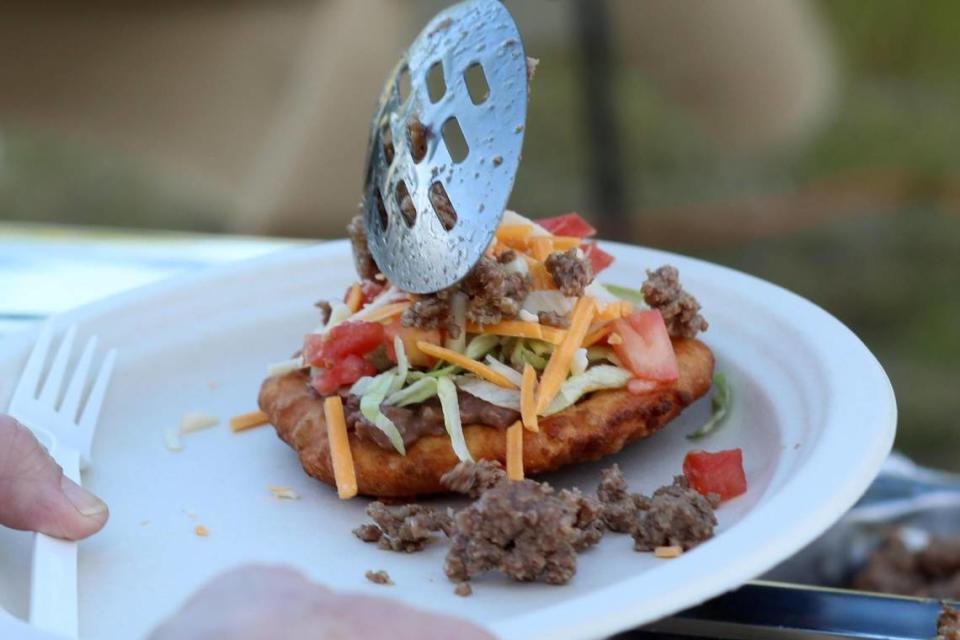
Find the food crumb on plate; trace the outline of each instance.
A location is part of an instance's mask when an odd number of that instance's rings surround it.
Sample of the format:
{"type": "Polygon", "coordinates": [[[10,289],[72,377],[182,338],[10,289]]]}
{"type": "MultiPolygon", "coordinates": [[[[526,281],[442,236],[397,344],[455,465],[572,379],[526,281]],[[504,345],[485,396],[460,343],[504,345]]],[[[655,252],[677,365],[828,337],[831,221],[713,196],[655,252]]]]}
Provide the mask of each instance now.
{"type": "Polygon", "coordinates": [[[284,500],[297,500],[301,497],[292,488],[273,485],[268,485],[268,489],[277,499],[284,500]]]}
{"type": "Polygon", "coordinates": [[[469,582],[463,581],[456,584],[454,591],[455,594],[461,597],[467,597],[472,595],[472,588],[469,582]]]}
{"type": "Polygon", "coordinates": [[[208,528],[203,525],[196,525],[194,528],[194,533],[199,537],[209,537],[209,532],[208,528]]]}
{"type": "Polygon", "coordinates": [[[682,547],[678,545],[673,545],[669,546],[659,546],[654,549],[654,555],[659,558],[670,559],[678,557],[683,553],[682,547]]]}
{"type": "Polygon", "coordinates": [[[219,424],[219,418],[212,415],[197,411],[194,411],[184,414],[180,421],[179,430],[179,434],[183,435],[210,428],[219,424]]]}
{"type": "Polygon", "coordinates": [[[380,570],[376,571],[368,570],[365,574],[366,579],[373,583],[381,585],[394,585],[394,584],[389,575],[385,570],[380,570]]]}
{"type": "Polygon", "coordinates": [[[164,431],[164,442],[167,449],[172,452],[179,452],[184,449],[177,430],[173,429],[168,429],[164,431]]]}
{"type": "Polygon", "coordinates": [[[147,526],[151,524],[151,521],[148,519],[144,519],[139,523],[141,527],[142,526],[147,526]]]}

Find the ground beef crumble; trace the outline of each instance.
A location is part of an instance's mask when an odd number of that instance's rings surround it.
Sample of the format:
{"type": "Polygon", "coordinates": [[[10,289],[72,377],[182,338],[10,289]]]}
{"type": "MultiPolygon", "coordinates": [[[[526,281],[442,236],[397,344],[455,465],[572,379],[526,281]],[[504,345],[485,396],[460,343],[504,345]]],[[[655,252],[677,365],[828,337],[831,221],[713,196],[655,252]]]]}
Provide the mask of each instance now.
{"type": "Polygon", "coordinates": [[[466,319],[479,324],[494,324],[502,320],[516,317],[524,300],[532,287],[532,281],[529,275],[508,271],[500,261],[484,255],[462,281],[453,287],[434,293],[419,296],[400,318],[403,325],[426,329],[444,328],[448,331],[459,329],[453,318],[452,303],[453,294],[460,290],[468,296],[466,319]]]}
{"type": "Polygon", "coordinates": [[[711,537],[717,522],[713,509],[718,505],[690,488],[684,476],[676,476],[673,484],[657,489],[644,507],[637,510],[636,521],[631,533],[635,542],[635,549],[639,551],[651,551],[658,547],[671,546],[680,546],[685,552],[711,537]]]}
{"type": "Polygon", "coordinates": [[[394,584],[387,571],[383,570],[373,571],[368,569],[365,574],[366,579],[373,583],[381,585],[385,585],[389,586],[394,584]]]}
{"type": "Polygon", "coordinates": [[[945,603],[944,604],[937,620],[937,635],[935,640],[960,640],[960,610],[956,609],[945,603]]]}
{"type": "Polygon", "coordinates": [[[361,279],[373,280],[381,272],[368,248],[366,227],[362,216],[357,213],[347,226],[348,235],[351,241],[354,260],[356,270],[361,279]]]}
{"type": "Polygon", "coordinates": [[[603,534],[598,518],[602,507],[592,498],[584,497],[576,490],[556,492],[548,485],[527,479],[520,481],[501,481],[482,493],[479,499],[456,515],[451,545],[443,568],[450,581],[461,582],[488,571],[499,571],[517,581],[540,581],[552,584],[566,584],[576,572],[577,553],[596,543],[603,534]]]}
{"type": "Polygon", "coordinates": [[[407,126],[407,130],[409,141],[411,154],[415,162],[419,163],[425,157],[427,150],[427,142],[429,135],[429,129],[422,123],[417,115],[413,115],[408,119],[407,126]]]}
{"type": "Polygon", "coordinates": [[[861,590],[912,596],[954,599],[960,598],[960,538],[932,538],[927,546],[918,550],[910,550],[899,535],[895,533],[886,538],[873,552],[865,565],[854,577],[853,586],[861,590]]]}
{"type": "Polygon", "coordinates": [[[679,281],[679,272],[674,266],[665,265],[652,272],[648,270],[646,279],[641,288],[645,301],[652,307],[660,310],[671,336],[693,338],[699,332],[708,330],[708,322],[698,313],[701,307],[697,300],[683,289],[679,281]]]}
{"type": "Polygon", "coordinates": [[[548,311],[540,311],[538,314],[538,321],[543,325],[566,329],[569,328],[570,322],[569,314],[560,314],[556,312],[548,311]]]}
{"type": "Polygon", "coordinates": [[[422,550],[433,537],[433,533],[440,532],[450,535],[453,525],[451,514],[421,504],[410,504],[393,507],[389,507],[381,502],[377,501],[367,506],[367,515],[374,519],[375,525],[368,524],[362,525],[352,532],[364,542],[376,542],[381,549],[411,553],[422,550]],[[379,536],[374,532],[374,527],[380,530],[379,536]]]}
{"type": "Polygon", "coordinates": [[[545,266],[557,287],[565,296],[578,297],[582,296],[585,288],[593,279],[592,269],[589,260],[581,256],[576,248],[572,248],[564,252],[553,252],[546,259],[545,266]]]}
{"type": "Polygon", "coordinates": [[[601,480],[597,490],[598,499],[604,507],[602,516],[604,524],[612,531],[620,533],[631,533],[636,524],[637,512],[640,508],[649,508],[649,499],[641,495],[629,493],[624,476],[618,465],[614,463],[612,467],[601,471],[601,480]]]}
{"type": "Polygon", "coordinates": [[[329,320],[332,310],[331,304],[325,300],[320,300],[314,303],[314,305],[320,312],[320,324],[325,325],[329,320]]]}
{"type": "Polygon", "coordinates": [[[476,499],[485,491],[507,479],[506,473],[503,467],[498,461],[488,460],[480,460],[474,463],[461,462],[441,477],[441,484],[449,490],[466,495],[471,498],[476,499]]]}

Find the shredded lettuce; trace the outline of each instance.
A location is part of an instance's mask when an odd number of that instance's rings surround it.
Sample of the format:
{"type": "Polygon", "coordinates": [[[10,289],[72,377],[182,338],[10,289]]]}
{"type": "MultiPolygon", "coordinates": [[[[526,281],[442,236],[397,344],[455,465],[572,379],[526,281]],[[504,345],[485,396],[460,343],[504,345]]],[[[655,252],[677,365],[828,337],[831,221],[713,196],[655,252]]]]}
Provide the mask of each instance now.
{"type": "Polygon", "coordinates": [[[488,334],[481,334],[472,339],[466,348],[465,355],[470,358],[475,360],[480,358],[490,352],[499,344],[500,340],[499,336],[488,334]]]}
{"type": "Polygon", "coordinates": [[[437,393],[437,380],[433,377],[423,377],[406,387],[389,395],[385,401],[387,405],[405,406],[422,402],[436,395],[437,393]]]}
{"type": "Polygon", "coordinates": [[[511,363],[514,367],[522,368],[525,364],[529,363],[535,368],[541,370],[546,367],[548,360],[544,357],[531,350],[530,343],[539,342],[534,340],[518,340],[508,357],[511,363]]]}
{"type": "Polygon", "coordinates": [[[714,375],[713,380],[715,388],[711,401],[712,415],[700,428],[687,436],[690,439],[698,439],[707,435],[717,428],[728,417],[732,399],[732,392],[724,373],[719,372],[714,375]]]}
{"type": "Polygon", "coordinates": [[[369,389],[374,380],[374,378],[370,376],[363,376],[352,385],[349,391],[350,394],[360,397],[369,389]]]}
{"type": "Polygon", "coordinates": [[[584,373],[587,369],[589,362],[586,349],[581,347],[575,351],[570,367],[571,373],[574,375],[579,375],[584,373]]]}
{"type": "Polygon", "coordinates": [[[491,355],[487,355],[485,361],[491,370],[502,375],[515,384],[519,388],[522,384],[522,374],[508,365],[495,359],[491,355]]]}
{"type": "Polygon", "coordinates": [[[611,284],[604,284],[603,287],[609,292],[618,298],[632,303],[644,309],[648,306],[641,291],[637,289],[633,289],[611,284]]]}
{"type": "Polygon", "coordinates": [[[526,341],[528,348],[539,356],[548,357],[555,349],[554,345],[544,341],[534,339],[530,339],[526,341]]]}
{"type": "Polygon", "coordinates": [[[396,374],[388,391],[388,395],[398,391],[402,388],[406,381],[409,370],[409,361],[406,354],[404,344],[399,335],[394,335],[394,347],[397,363],[396,374]]]}
{"type": "Polygon", "coordinates": [[[603,389],[623,388],[634,375],[630,372],[617,366],[605,365],[596,365],[579,375],[570,376],[561,386],[557,395],[547,408],[543,415],[551,415],[563,410],[577,402],[584,394],[603,389]]]}
{"type": "Polygon", "coordinates": [[[363,416],[375,426],[386,434],[395,448],[401,455],[405,455],[405,448],[401,434],[393,422],[382,413],[380,407],[394,382],[397,375],[395,369],[380,374],[373,379],[360,399],[360,409],[363,416]]]}
{"type": "Polygon", "coordinates": [[[410,371],[408,375],[408,380],[416,381],[425,378],[437,378],[450,375],[460,368],[455,365],[451,365],[425,372],[421,371],[410,371]]]}
{"type": "Polygon", "coordinates": [[[516,389],[507,389],[472,375],[462,375],[456,377],[456,384],[461,390],[489,403],[504,408],[520,411],[520,392],[516,389]]]}
{"type": "Polygon", "coordinates": [[[437,379],[437,394],[440,400],[446,430],[451,440],[452,447],[458,458],[462,461],[474,461],[467,446],[462,427],[456,386],[448,376],[437,379]]]}

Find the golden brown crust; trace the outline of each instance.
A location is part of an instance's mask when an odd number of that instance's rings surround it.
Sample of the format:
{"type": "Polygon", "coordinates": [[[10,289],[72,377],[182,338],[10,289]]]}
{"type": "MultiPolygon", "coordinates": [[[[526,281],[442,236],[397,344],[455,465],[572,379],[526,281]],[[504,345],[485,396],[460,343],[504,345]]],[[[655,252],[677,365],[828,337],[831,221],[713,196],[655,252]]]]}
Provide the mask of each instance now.
{"type": "MultiPolygon", "coordinates": [[[[662,427],[710,388],[714,363],[713,355],[706,345],[696,339],[676,339],[674,343],[681,375],[673,385],[640,395],[621,390],[597,392],[578,404],[539,422],[540,433],[524,433],[524,462],[526,474],[535,474],[553,470],[568,464],[594,460],[621,450],[627,442],[647,437],[662,427]]],[[[444,492],[439,478],[458,462],[447,436],[425,436],[408,448],[404,457],[350,433],[349,437],[360,494],[385,497],[410,496],[444,492]]],[[[298,371],[264,380],[259,396],[259,407],[268,415],[280,438],[296,450],[306,473],[328,484],[334,485],[321,399],[308,387],[306,372],[298,371]]],[[[501,429],[472,425],[463,428],[469,449],[475,458],[505,461],[505,436],[501,429]]]]}

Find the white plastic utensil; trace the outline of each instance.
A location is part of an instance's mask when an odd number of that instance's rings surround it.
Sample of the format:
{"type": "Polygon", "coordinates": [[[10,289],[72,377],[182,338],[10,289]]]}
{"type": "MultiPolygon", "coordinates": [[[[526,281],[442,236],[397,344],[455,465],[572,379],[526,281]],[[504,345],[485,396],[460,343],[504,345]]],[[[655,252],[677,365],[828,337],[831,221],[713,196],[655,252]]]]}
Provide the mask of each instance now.
{"type": "MultiPolygon", "coordinates": [[[[98,372],[91,376],[94,355],[97,344],[96,335],[89,338],[80,357],[69,376],[68,372],[76,330],[76,325],[70,326],[63,336],[48,369],[46,365],[54,337],[54,321],[48,321],[42,329],[15,391],[9,409],[10,414],[30,429],[45,446],[68,478],[79,484],[81,463],[88,464],[94,432],[116,357],[116,350],[112,349],[107,353],[98,372]],[[70,381],[63,392],[66,377],[70,381]],[[90,392],[86,392],[91,380],[90,392]]],[[[77,544],[37,533],[33,553],[30,604],[30,621],[35,627],[75,639],[78,634],[77,544]]]]}

